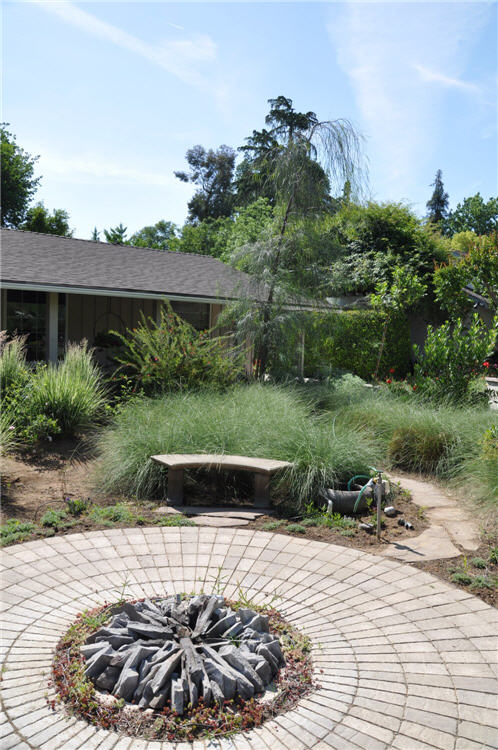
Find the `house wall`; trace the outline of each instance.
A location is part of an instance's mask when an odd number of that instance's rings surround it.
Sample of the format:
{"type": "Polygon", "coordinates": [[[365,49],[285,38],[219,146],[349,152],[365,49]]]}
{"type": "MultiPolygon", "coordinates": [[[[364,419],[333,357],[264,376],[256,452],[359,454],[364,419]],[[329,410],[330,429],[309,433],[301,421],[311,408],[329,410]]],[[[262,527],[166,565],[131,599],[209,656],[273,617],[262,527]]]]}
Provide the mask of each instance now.
{"type": "Polygon", "coordinates": [[[139,299],[91,295],[67,294],[67,341],[79,341],[85,338],[93,346],[96,334],[114,330],[124,334],[126,328],[134,328],[140,320],[140,312],[143,312],[145,316],[155,318],[157,301],[149,299],[139,299]]]}

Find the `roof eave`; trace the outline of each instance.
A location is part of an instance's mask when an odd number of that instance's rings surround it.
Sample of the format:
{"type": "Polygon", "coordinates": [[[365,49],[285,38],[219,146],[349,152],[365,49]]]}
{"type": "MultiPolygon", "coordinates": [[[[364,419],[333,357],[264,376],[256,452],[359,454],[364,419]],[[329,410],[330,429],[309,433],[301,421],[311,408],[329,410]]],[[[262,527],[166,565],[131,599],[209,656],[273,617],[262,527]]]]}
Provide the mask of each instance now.
{"type": "Polygon", "coordinates": [[[51,292],[55,292],[88,295],[118,297],[140,299],[152,299],[156,300],[167,299],[175,301],[186,301],[202,303],[223,304],[231,301],[235,299],[227,296],[217,296],[219,297],[169,293],[160,291],[155,292],[140,290],[107,288],[103,287],[84,287],[43,283],[39,284],[7,280],[2,280],[0,283],[1,288],[6,289],[22,289],[30,291],[51,292]]]}

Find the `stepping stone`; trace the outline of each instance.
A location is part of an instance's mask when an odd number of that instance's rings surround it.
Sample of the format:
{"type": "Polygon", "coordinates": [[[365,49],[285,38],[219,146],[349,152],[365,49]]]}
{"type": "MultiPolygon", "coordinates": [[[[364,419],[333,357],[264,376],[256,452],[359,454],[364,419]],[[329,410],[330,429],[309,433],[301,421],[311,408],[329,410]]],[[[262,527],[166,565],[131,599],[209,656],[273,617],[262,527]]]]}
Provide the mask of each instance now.
{"type": "Polygon", "coordinates": [[[210,516],[200,515],[191,519],[196,525],[200,526],[223,527],[228,527],[243,526],[248,524],[249,520],[238,518],[229,518],[210,516]]]}
{"type": "Polygon", "coordinates": [[[383,556],[394,558],[406,562],[423,562],[428,560],[445,559],[457,557],[462,553],[454,546],[446,530],[441,526],[431,526],[419,535],[419,536],[408,538],[402,542],[395,542],[382,552],[383,556]]]}
{"type": "Polygon", "coordinates": [[[231,508],[227,507],[189,506],[178,505],[174,506],[161,506],[152,512],[159,514],[183,514],[191,516],[202,515],[229,518],[236,518],[249,520],[253,520],[258,517],[271,512],[271,508],[257,508],[259,510],[231,508]]]}

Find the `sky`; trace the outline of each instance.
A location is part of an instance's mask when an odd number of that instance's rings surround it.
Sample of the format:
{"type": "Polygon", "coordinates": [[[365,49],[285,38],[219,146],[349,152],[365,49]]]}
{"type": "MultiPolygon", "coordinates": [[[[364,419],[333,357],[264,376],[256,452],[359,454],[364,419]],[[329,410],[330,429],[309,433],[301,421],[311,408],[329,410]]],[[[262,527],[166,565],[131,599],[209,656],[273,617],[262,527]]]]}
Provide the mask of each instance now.
{"type": "Polygon", "coordinates": [[[369,169],[369,187],[371,199],[403,201],[423,216],[436,170],[441,168],[451,207],[478,190],[486,198],[497,194],[497,4],[493,2],[288,2],[64,2],[42,0],[3,3],[3,118],[26,151],[40,156],[36,170],[43,178],[36,198],[50,208],[67,209],[75,236],[87,238],[95,226],[100,230],[123,223],[130,233],[163,218],[182,225],[193,188],[175,179],[174,170],[186,169],[185,152],[196,143],[212,149],[224,144],[237,148],[253,130],[263,127],[269,99],[285,94],[299,111],[313,110],[321,120],[348,118],[363,134],[369,169]]]}

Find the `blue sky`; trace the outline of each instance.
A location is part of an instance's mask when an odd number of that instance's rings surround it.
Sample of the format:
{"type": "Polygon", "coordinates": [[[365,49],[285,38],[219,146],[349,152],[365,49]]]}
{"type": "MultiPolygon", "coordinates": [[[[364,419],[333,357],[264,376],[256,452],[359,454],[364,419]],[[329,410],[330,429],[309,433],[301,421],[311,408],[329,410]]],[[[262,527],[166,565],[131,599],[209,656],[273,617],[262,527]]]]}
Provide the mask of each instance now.
{"type": "Polygon", "coordinates": [[[321,120],[347,116],[364,132],[369,163],[371,196],[377,200],[404,200],[422,215],[436,169],[441,168],[452,205],[479,190],[486,198],[497,193],[496,105],[497,101],[497,7],[495,3],[424,2],[269,3],[63,2],[41,1],[4,3],[4,73],[3,116],[25,150],[40,155],[37,172],[44,176],[38,196],[47,206],[67,209],[77,236],[88,237],[95,224],[100,229],[122,222],[132,231],[163,218],[182,224],[192,189],[175,178],[172,171],[185,168],[184,152],[196,143],[215,148],[224,143],[235,147],[264,122],[268,98],[282,94],[293,99],[297,109],[315,111],[321,120]]]}

